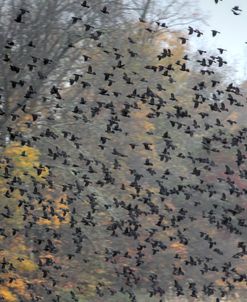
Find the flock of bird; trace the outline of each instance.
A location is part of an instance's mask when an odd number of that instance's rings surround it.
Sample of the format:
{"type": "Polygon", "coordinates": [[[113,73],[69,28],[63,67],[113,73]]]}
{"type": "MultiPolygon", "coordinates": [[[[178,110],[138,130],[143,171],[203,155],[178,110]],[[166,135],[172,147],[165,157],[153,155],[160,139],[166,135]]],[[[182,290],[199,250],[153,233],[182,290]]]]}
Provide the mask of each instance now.
{"type": "MultiPolygon", "coordinates": [[[[26,89],[23,98],[7,113],[0,107],[0,117],[10,142],[20,142],[22,146],[42,146],[47,150],[39,166],[33,165],[39,178],[47,167],[50,174],[40,181],[36,177],[30,176],[32,185],[25,184],[25,177],[12,175],[11,159],[3,154],[1,162],[6,162],[0,176],[7,181],[8,187],[4,193],[4,199],[11,200],[14,190],[19,190],[21,196],[16,206],[23,211],[24,230],[15,227],[8,231],[8,221],[16,215],[8,204],[1,208],[0,235],[5,241],[23,231],[27,239],[32,233],[34,254],[39,255],[44,251],[55,256],[39,259],[38,268],[44,281],[42,294],[34,295],[32,280],[27,280],[27,290],[30,294],[30,301],[65,301],[56,289],[63,279],[77,279],[68,273],[63,265],[67,266],[80,256],[82,270],[94,256],[103,255],[105,263],[112,268],[113,278],[117,280],[113,286],[99,282],[95,287],[96,297],[94,301],[107,301],[108,297],[119,293],[126,294],[130,301],[139,301],[137,289],[145,287],[148,301],[155,297],[164,302],[168,291],[164,283],[169,284],[178,299],[187,295],[199,301],[207,297],[214,297],[214,301],[220,302],[237,289],[240,283],[246,290],[247,274],[241,268],[247,257],[245,238],[247,224],[246,217],[247,171],[246,167],[247,129],[229,116],[230,112],[244,110],[246,98],[242,89],[233,83],[223,84],[215,75],[215,70],[227,65],[224,55],[225,49],[218,47],[216,55],[207,56],[207,51],[198,48],[195,64],[199,67],[200,81],[190,88],[192,98],[188,107],[180,102],[181,96],[177,96],[175,87],[180,85],[174,74],[179,65],[179,72],[189,75],[193,58],[186,54],[175,63],[166,64],[166,59],[173,58],[173,48],[164,48],[156,57],[156,63],[150,64],[137,50],[138,40],[130,34],[125,42],[128,49],[127,55],[114,45],[103,45],[104,30],[94,30],[94,25],[82,23],[84,17],[72,16],[70,22],[74,25],[82,24],[90,39],[111,63],[102,73],[93,62],[93,55],[82,54],[87,71],[73,73],[66,81],[70,88],[81,86],[83,92],[92,87],[98,96],[93,103],[86,94],[71,108],[67,105],[64,87],[52,83],[47,94],[42,95],[42,101],[45,105],[49,99],[54,101],[54,112],[64,111],[66,121],[73,121],[78,128],[65,127],[61,133],[56,133],[56,117],[32,111],[32,100],[39,97],[38,89],[24,79],[12,79],[10,83],[13,90],[21,87],[26,89]],[[155,130],[137,129],[135,113],[144,111],[143,105],[150,110],[143,119],[151,122],[163,119],[168,125],[156,143],[155,130]],[[55,215],[61,223],[69,217],[69,229],[65,235],[57,229],[45,225],[40,229],[37,224],[41,218],[52,221],[55,215]],[[66,198],[60,200],[60,212],[56,212],[55,201],[46,199],[43,193],[47,188],[68,194],[66,198]],[[24,115],[31,113],[32,120],[25,122],[29,131],[35,129],[31,136],[16,129],[15,123],[24,115]],[[114,243],[95,247],[96,230],[104,230],[105,237],[114,243]],[[128,70],[128,59],[141,60],[145,74],[128,70]],[[61,255],[59,240],[64,241],[66,253],[66,265],[56,261],[55,255],[61,255]],[[89,133],[95,127],[97,134],[91,148],[86,145],[89,133]],[[103,211],[111,218],[106,227],[99,215],[103,211]],[[231,152],[232,161],[221,163],[221,157],[231,152]],[[93,87],[95,77],[101,77],[101,86],[93,87]],[[82,199],[87,199],[87,211],[81,205],[82,199]],[[170,87],[174,87],[166,99],[161,94],[169,91],[170,87]],[[192,168],[187,174],[182,171],[184,166],[192,168]],[[200,148],[199,156],[193,153],[193,148],[200,148]],[[237,125],[238,129],[233,132],[226,130],[237,125]],[[207,90],[213,91],[210,98],[206,96],[207,90]],[[68,181],[63,174],[71,174],[68,181]],[[98,119],[105,112],[106,118],[98,119]],[[61,175],[54,174],[61,168],[61,175]],[[185,150],[178,145],[185,144],[185,150]],[[98,192],[104,192],[102,199],[98,192]],[[217,285],[219,279],[224,285],[217,285]],[[63,206],[67,201],[69,208],[63,206]],[[201,142],[197,145],[199,135],[201,142]],[[154,89],[151,80],[155,81],[154,89]]],[[[11,51],[16,42],[8,39],[2,59],[13,75],[22,74],[24,69],[37,74],[37,82],[47,79],[40,66],[45,68],[55,63],[52,58],[34,56],[36,44],[31,40],[27,46],[31,51],[29,64],[23,67],[12,62],[11,51]]],[[[169,26],[159,20],[151,24],[146,20],[138,19],[150,36],[158,29],[169,30],[169,26]]],[[[204,34],[198,29],[188,25],[188,34],[176,39],[184,46],[194,34],[199,38],[204,34]]],[[[33,11],[21,7],[13,21],[22,26],[33,11]]],[[[75,289],[70,291],[70,301],[79,301],[82,280],[75,280],[75,289]]],[[[16,270],[6,256],[0,259],[1,273],[16,270]]],[[[105,6],[98,8],[103,17],[111,19],[111,8],[105,6]]],[[[90,1],[84,1],[79,5],[82,10],[91,10],[90,1]]],[[[233,6],[232,13],[237,16],[243,12],[239,6],[233,6]]],[[[21,155],[23,162],[28,158],[28,151],[23,151],[21,155]]],[[[14,281],[1,279],[1,284],[8,284],[14,281]]],[[[212,38],[221,33],[213,28],[212,38]]],[[[70,42],[68,48],[77,47],[70,42]]]]}

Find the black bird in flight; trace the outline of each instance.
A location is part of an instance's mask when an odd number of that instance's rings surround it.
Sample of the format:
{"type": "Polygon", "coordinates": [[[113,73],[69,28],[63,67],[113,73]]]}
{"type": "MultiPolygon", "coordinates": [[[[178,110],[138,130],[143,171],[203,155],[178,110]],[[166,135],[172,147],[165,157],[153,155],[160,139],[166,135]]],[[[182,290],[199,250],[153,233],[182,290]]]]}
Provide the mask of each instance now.
{"type": "Polygon", "coordinates": [[[23,14],[21,13],[17,15],[16,19],[13,19],[18,23],[24,23],[22,20],[23,14]]]}
{"type": "Polygon", "coordinates": [[[212,34],[213,38],[214,37],[218,34],[220,34],[220,32],[216,30],[211,30],[212,34]]]}
{"type": "Polygon", "coordinates": [[[108,11],[106,6],[104,6],[102,10],[101,8],[101,12],[105,14],[109,14],[109,11],[108,11]]]}
{"type": "Polygon", "coordinates": [[[243,10],[238,7],[240,6],[234,6],[231,11],[232,11],[234,15],[240,15],[240,14],[242,11],[243,10]]]}
{"type": "Polygon", "coordinates": [[[82,18],[80,17],[72,17],[72,24],[76,24],[80,19],[81,22],[82,18]]]}
{"type": "Polygon", "coordinates": [[[90,8],[90,7],[87,2],[86,0],[82,2],[81,5],[81,6],[86,8],[90,8]]]}
{"type": "Polygon", "coordinates": [[[30,13],[30,11],[26,9],[21,8],[20,10],[21,12],[17,15],[16,19],[13,20],[16,21],[18,23],[24,23],[22,20],[23,15],[27,14],[25,13],[30,13]]]}
{"type": "Polygon", "coordinates": [[[224,51],[228,51],[226,49],[220,48],[216,48],[219,50],[220,54],[223,54],[224,51]]]}
{"type": "Polygon", "coordinates": [[[167,23],[162,22],[164,23],[162,23],[158,21],[154,22],[159,26],[163,28],[167,28],[169,27],[165,24],[167,23]]]}
{"type": "Polygon", "coordinates": [[[182,44],[186,44],[186,43],[188,40],[189,39],[182,37],[177,38],[181,40],[182,44]]]}

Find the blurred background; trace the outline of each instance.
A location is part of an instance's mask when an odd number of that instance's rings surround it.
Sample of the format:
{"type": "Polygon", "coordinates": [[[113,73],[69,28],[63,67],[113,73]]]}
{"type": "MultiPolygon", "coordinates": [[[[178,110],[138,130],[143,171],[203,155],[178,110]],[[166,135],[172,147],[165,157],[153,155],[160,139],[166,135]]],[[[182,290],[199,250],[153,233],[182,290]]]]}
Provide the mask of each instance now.
{"type": "Polygon", "coordinates": [[[243,243],[246,239],[246,211],[247,173],[245,161],[246,147],[246,45],[247,1],[220,0],[217,5],[214,0],[191,1],[187,0],[93,0],[80,2],[73,0],[1,0],[0,52],[0,136],[1,148],[0,174],[1,210],[0,237],[0,296],[3,301],[78,301],[82,302],[107,301],[111,302],[140,301],[218,301],[246,301],[246,255],[243,243]],[[232,9],[236,4],[240,7],[239,15],[233,14],[232,9]],[[211,30],[217,31],[214,37],[211,30]]]}

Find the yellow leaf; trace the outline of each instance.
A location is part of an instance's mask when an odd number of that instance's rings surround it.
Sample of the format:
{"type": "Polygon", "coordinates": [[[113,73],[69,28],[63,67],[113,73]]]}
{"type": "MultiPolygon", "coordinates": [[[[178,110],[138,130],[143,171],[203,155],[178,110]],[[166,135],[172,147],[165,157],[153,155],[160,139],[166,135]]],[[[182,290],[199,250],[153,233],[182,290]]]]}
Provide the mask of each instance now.
{"type": "Polygon", "coordinates": [[[0,290],[0,296],[2,296],[4,300],[4,301],[9,302],[16,302],[17,300],[16,296],[11,293],[8,289],[9,288],[3,287],[1,287],[0,290]]]}
{"type": "Polygon", "coordinates": [[[8,285],[9,288],[13,288],[17,290],[19,294],[24,295],[25,295],[25,292],[26,288],[25,283],[23,280],[18,278],[18,279],[13,280],[11,284],[10,282],[8,285]]]}
{"type": "Polygon", "coordinates": [[[179,242],[175,242],[171,244],[170,247],[170,248],[174,249],[178,252],[182,253],[186,253],[187,251],[186,247],[181,243],[179,242]]]}
{"type": "Polygon", "coordinates": [[[37,269],[37,265],[32,261],[28,259],[25,259],[22,261],[17,260],[14,264],[14,265],[18,270],[22,271],[31,272],[36,270],[37,269]]]}

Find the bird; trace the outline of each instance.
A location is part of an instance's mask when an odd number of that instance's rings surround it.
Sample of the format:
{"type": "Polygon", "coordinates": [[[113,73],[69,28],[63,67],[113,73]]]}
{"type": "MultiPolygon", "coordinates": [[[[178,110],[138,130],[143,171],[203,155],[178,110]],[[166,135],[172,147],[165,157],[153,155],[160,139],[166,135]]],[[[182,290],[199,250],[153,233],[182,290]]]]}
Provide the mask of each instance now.
{"type": "Polygon", "coordinates": [[[213,38],[214,37],[218,34],[220,34],[220,32],[216,30],[211,30],[212,34],[213,38]]]}
{"type": "Polygon", "coordinates": [[[87,62],[87,61],[93,59],[91,57],[87,55],[83,55],[84,61],[87,62]]]}
{"type": "Polygon", "coordinates": [[[197,29],[195,30],[193,30],[197,33],[197,37],[201,37],[203,34],[203,32],[202,32],[197,29]]]}
{"type": "Polygon", "coordinates": [[[92,67],[91,65],[88,65],[88,69],[87,73],[92,75],[96,75],[95,71],[94,73],[92,67]]]}
{"type": "Polygon", "coordinates": [[[87,2],[88,1],[83,1],[81,4],[81,6],[86,8],[90,8],[90,7],[87,2]]]}
{"type": "Polygon", "coordinates": [[[10,70],[15,72],[18,73],[19,73],[21,69],[20,68],[20,67],[14,65],[10,65],[10,70]]]}
{"type": "Polygon", "coordinates": [[[186,43],[188,40],[189,39],[182,37],[177,38],[181,40],[182,44],[186,44],[186,43]]]}
{"type": "Polygon", "coordinates": [[[194,29],[190,26],[188,27],[189,35],[192,35],[194,33],[194,29]]]}
{"type": "Polygon", "coordinates": [[[155,21],[155,23],[159,26],[163,28],[168,28],[167,24],[164,22],[155,21]]]}
{"type": "Polygon", "coordinates": [[[74,17],[73,15],[72,20],[72,24],[76,24],[79,20],[82,21],[82,18],[80,17],[74,17]]]}
{"type": "Polygon", "coordinates": [[[108,11],[106,6],[104,6],[101,10],[101,12],[105,14],[109,14],[109,11],[108,11]]]}
{"type": "Polygon", "coordinates": [[[54,61],[48,58],[44,58],[43,60],[43,64],[46,65],[50,64],[54,61]]]}
{"type": "Polygon", "coordinates": [[[242,11],[243,10],[238,7],[240,6],[235,6],[230,10],[232,11],[234,15],[240,15],[240,14],[242,11]]]}
{"type": "Polygon", "coordinates": [[[18,23],[24,23],[22,20],[23,15],[27,14],[25,13],[30,13],[30,11],[26,9],[20,8],[20,12],[21,11],[17,16],[16,19],[13,20],[16,21],[18,23]]]}
{"type": "Polygon", "coordinates": [[[231,169],[230,168],[228,165],[225,165],[226,170],[225,173],[227,175],[233,175],[234,173],[235,172],[231,169]]]}
{"type": "Polygon", "coordinates": [[[216,48],[219,50],[220,54],[224,54],[222,53],[228,50],[221,48],[216,48]]]}
{"type": "Polygon", "coordinates": [[[205,53],[207,53],[207,51],[198,49],[199,54],[202,55],[205,53]]]}
{"type": "Polygon", "coordinates": [[[22,20],[23,14],[21,13],[19,14],[18,14],[16,18],[14,20],[15,22],[20,23],[24,23],[22,20]]]}
{"type": "Polygon", "coordinates": [[[85,31],[89,31],[90,29],[94,29],[95,27],[91,25],[87,24],[84,24],[85,28],[85,31]]]}
{"type": "Polygon", "coordinates": [[[27,45],[27,46],[35,48],[36,47],[33,43],[33,41],[30,41],[27,45]]]}
{"type": "Polygon", "coordinates": [[[128,41],[133,44],[137,44],[136,43],[131,37],[128,37],[128,41]]]}

